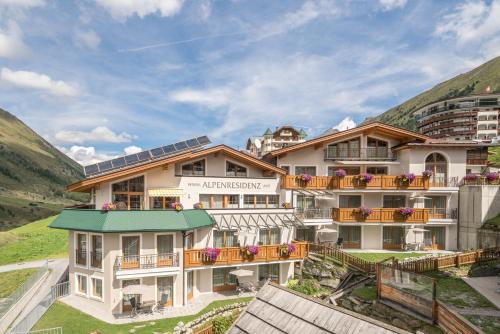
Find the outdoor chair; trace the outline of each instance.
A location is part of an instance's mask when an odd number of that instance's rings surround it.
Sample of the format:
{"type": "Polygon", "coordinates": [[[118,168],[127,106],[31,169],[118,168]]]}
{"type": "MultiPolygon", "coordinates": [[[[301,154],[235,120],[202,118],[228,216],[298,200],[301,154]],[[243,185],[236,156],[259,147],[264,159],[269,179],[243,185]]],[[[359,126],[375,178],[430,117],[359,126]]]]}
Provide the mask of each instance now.
{"type": "Polygon", "coordinates": [[[242,282],[244,283],[240,283],[237,288],[238,295],[240,295],[245,292],[256,292],[256,288],[254,283],[252,282],[242,282]]]}
{"type": "Polygon", "coordinates": [[[129,299],[129,302],[132,308],[130,313],[130,317],[132,318],[138,315],[138,307],[135,296],[129,299]]]}
{"type": "Polygon", "coordinates": [[[161,312],[166,308],[165,305],[168,302],[170,293],[169,292],[165,292],[161,294],[161,299],[153,306],[152,311],[153,313],[157,312],[161,312]]]}
{"type": "Polygon", "coordinates": [[[337,239],[336,246],[338,249],[342,249],[343,247],[343,238],[340,237],[337,239]]]}

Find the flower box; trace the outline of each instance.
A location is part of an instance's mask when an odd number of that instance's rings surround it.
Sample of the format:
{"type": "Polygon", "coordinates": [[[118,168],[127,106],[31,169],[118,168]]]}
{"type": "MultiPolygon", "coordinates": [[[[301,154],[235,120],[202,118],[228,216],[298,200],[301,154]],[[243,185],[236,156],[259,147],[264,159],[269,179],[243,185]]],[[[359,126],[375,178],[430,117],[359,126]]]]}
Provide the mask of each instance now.
{"type": "Polygon", "coordinates": [[[106,212],[111,210],[115,210],[117,208],[115,204],[111,203],[104,203],[101,209],[102,211],[106,211],[106,212]]]}
{"type": "Polygon", "coordinates": [[[433,171],[429,170],[425,170],[422,172],[422,176],[427,177],[425,178],[429,178],[433,176],[433,171]]]}
{"type": "Polygon", "coordinates": [[[363,173],[358,175],[357,174],[356,179],[357,179],[359,183],[363,184],[367,184],[371,182],[373,178],[373,174],[363,173]]]}
{"type": "Polygon", "coordinates": [[[202,252],[202,258],[203,262],[215,262],[220,254],[221,250],[218,248],[204,248],[202,252]]]}
{"type": "Polygon", "coordinates": [[[179,211],[178,212],[183,210],[183,205],[179,202],[173,202],[175,203],[171,203],[171,208],[177,210],[175,211],[179,211]]]}
{"type": "Polygon", "coordinates": [[[416,175],[413,173],[405,173],[400,175],[399,175],[398,179],[399,179],[401,183],[405,184],[409,184],[413,182],[416,179],[416,175]]]}
{"type": "Polygon", "coordinates": [[[312,180],[312,176],[306,173],[304,173],[299,176],[300,180],[306,183],[306,184],[310,182],[312,180]]]}
{"type": "Polygon", "coordinates": [[[339,169],[335,171],[335,176],[339,177],[343,177],[347,176],[347,172],[343,169],[339,169]]]}
{"type": "Polygon", "coordinates": [[[253,260],[254,256],[258,255],[259,249],[259,247],[255,245],[251,245],[243,247],[240,250],[240,252],[243,258],[249,260],[253,260]]]}
{"type": "Polygon", "coordinates": [[[284,243],[279,246],[279,255],[282,257],[289,257],[295,250],[295,245],[291,243],[284,243]]]}
{"type": "Polygon", "coordinates": [[[360,207],[356,209],[355,212],[359,214],[364,218],[366,218],[373,213],[373,210],[370,208],[364,207],[360,207]]]}
{"type": "Polygon", "coordinates": [[[412,208],[408,207],[398,208],[399,215],[400,213],[405,219],[409,217],[413,214],[415,210],[412,208]]]}

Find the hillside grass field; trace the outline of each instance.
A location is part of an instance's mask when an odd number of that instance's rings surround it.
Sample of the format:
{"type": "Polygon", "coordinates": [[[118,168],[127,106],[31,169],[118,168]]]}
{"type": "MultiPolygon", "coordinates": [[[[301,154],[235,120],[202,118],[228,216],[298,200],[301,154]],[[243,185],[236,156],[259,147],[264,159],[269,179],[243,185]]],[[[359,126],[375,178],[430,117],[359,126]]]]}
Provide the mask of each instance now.
{"type": "Polygon", "coordinates": [[[46,218],[58,214],[63,208],[63,204],[47,203],[39,201],[35,201],[9,196],[0,196],[0,223],[0,231],[14,228],[20,225],[28,224],[30,222],[46,218]]]}
{"type": "Polygon", "coordinates": [[[236,303],[249,302],[253,297],[245,297],[232,299],[216,301],[211,303],[197,314],[193,315],[163,319],[145,322],[140,322],[129,324],[125,324],[115,325],[104,322],[90,316],[76,309],[61,302],[57,302],[51,306],[47,312],[35,326],[32,330],[38,330],[57,327],[63,327],[64,333],[81,334],[95,333],[98,329],[101,334],[124,334],[129,333],[144,334],[172,332],[179,321],[186,323],[195,319],[203,314],[220,307],[236,303]]]}
{"type": "Polygon", "coordinates": [[[23,269],[0,273],[0,298],[5,298],[9,296],[29,278],[32,274],[38,270],[38,268],[30,268],[26,269],[23,269]]]}
{"type": "Polygon", "coordinates": [[[4,232],[0,232],[0,265],[44,259],[49,258],[59,258],[67,256],[68,240],[68,232],[64,230],[49,229],[48,224],[54,220],[56,216],[47,218],[4,232]]]}

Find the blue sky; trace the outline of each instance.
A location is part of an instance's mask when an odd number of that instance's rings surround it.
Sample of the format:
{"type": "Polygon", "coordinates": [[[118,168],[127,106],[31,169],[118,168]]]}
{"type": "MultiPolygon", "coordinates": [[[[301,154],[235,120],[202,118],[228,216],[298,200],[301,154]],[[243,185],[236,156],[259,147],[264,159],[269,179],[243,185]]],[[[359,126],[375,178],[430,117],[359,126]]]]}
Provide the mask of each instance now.
{"type": "Polygon", "coordinates": [[[243,148],[248,136],[262,134],[266,128],[287,124],[303,127],[312,137],[333,126],[342,128],[384,111],[446,79],[470,69],[500,54],[500,1],[427,1],[405,0],[353,1],[185,0],[91,0],[69,1],[43,0],[0,0],[0,107],[13,113],[67,154],[84,164],[205,134],[215,142],[243,148]]]}

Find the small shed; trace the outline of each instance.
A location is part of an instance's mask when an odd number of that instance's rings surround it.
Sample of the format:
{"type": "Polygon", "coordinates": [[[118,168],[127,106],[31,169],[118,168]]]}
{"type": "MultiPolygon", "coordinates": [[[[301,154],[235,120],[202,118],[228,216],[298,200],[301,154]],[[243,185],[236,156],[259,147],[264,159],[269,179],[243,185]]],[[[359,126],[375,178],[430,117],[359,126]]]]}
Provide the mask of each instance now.
{"type": "Polygon", "coordinates": [[[299,334],[320,333],[326,333],[345,334],[349,333],[378,334],[392,333],[409,334],[408,332],[382,322],[345,309],[340,307],[331,305],[273,283],[267,283],[258,293],[256,297],[239,317],[227,333],[232,334],[246,333],[251,334],[268,334],[295,333],[299,334]]]}

